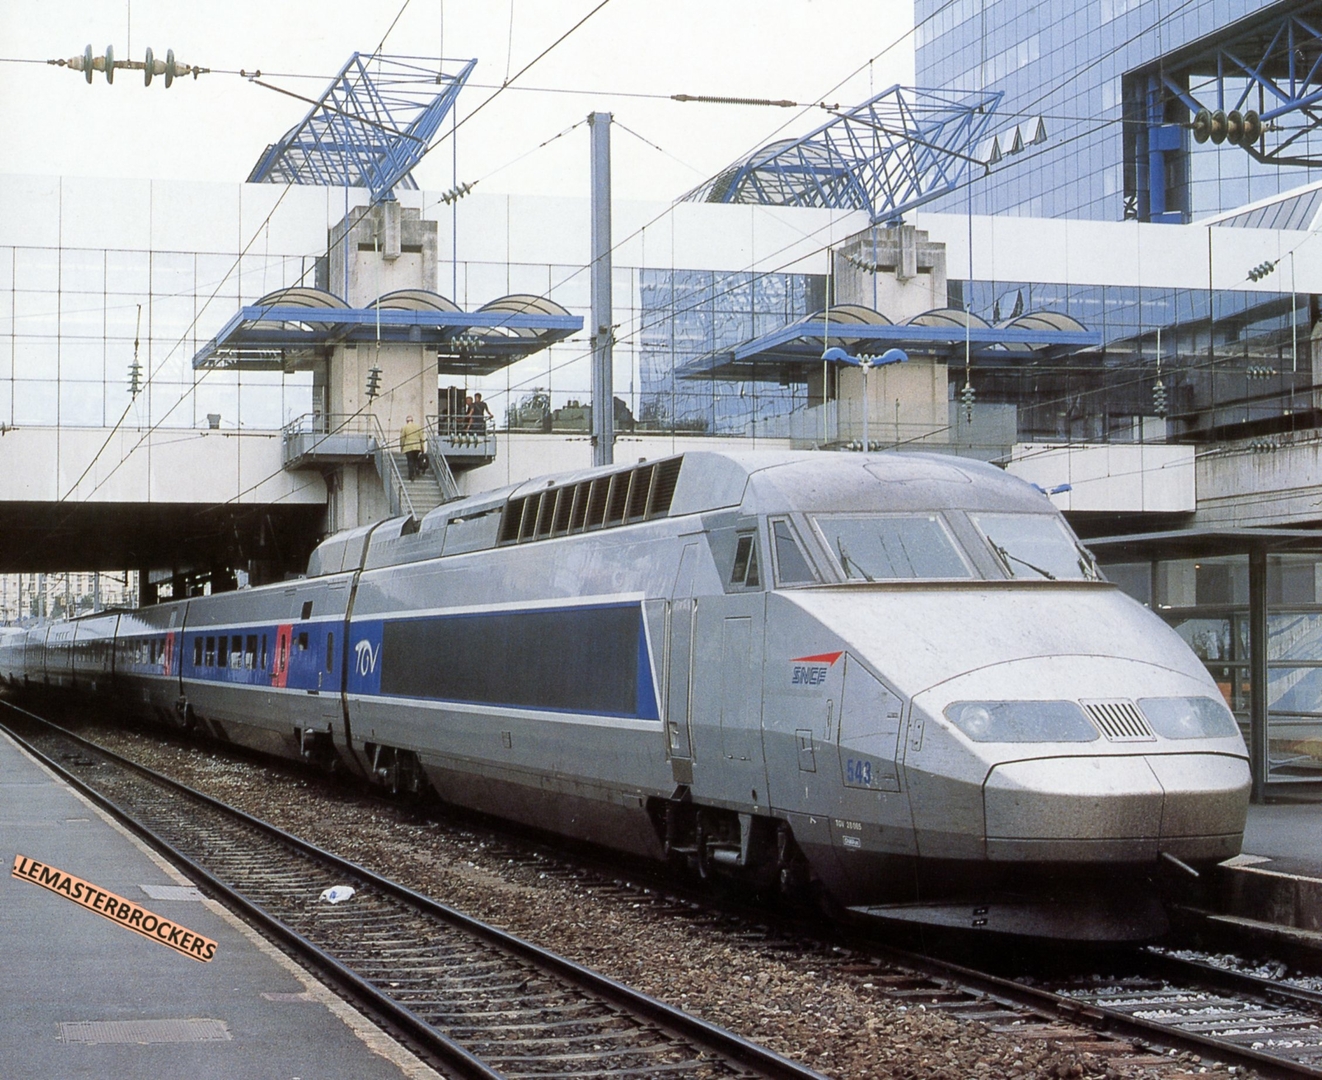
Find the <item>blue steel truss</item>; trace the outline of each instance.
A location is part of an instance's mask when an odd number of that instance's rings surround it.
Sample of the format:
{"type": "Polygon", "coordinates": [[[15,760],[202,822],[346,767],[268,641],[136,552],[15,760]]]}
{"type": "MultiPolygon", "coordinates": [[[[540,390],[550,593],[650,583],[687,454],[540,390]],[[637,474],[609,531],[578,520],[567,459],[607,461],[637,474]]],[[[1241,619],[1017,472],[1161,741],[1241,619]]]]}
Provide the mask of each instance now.
{"type": "Polygon", "coordinates": [[[983,140],[1003,93],[905,88],[897,85],[854,107],[804,137],[770,143],[684,196],[684,201],[797,206],[867,211],[872,223],[900,221],[903,214],[954,189],[970,165],[987,166],[972,156],[973,149],[983,140]]]}
{"type": "Polygon", "coordinates": [[[248,182],[363,187],[370,189],[373,202],[390,198],[393,187],[417,188],[409,173],[437,140],[442,123],[476,64],[476,59],[460,62],[418,57],[353,54],[306,116],[274,145],[269,146],[248,177],[248,182]]]}
{"type": "MultiPolygon", "coordinates": [[[[1246,18],[1218,33],[1164,57],[1153,69],[1144,70],[1151,84],[1156,82],[1191,111],[1257,111],[1265,128],[1257,143],[1245,143],[1242,148],[1257,160],[1270,164],[1315,167],[1322,165],[1322,159],[1313,154],[1290,154],[1290,148],[1322,124],[1318,107],[1322,102],[1322,12],[1315,2],[1294,5],[1294,10],[1272,10],[1246,18]]],[[[1149,125],[1162,122],[1149,105],[1149,125]]]]}

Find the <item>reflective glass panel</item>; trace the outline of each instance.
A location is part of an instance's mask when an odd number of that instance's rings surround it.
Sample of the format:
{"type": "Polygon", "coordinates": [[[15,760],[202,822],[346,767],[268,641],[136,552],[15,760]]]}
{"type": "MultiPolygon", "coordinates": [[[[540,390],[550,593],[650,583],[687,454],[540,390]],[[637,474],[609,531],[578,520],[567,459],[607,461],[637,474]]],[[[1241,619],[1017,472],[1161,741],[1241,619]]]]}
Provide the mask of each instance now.
{"type": "Polygon", "coordinates": [[[815,576],[802,553],[789,522],[783,519],[772,521],[772,533],[775,549],[778,584],[809,583],[815,581],[815,576]]]}
{"type": "Polygon", "coordinates": [[[940,519],[934,515],[882,516],[836,516],[818,515],[815,520],[827,545],[838,560],[847,579],[872,581],[917,578],[968,578],[971,574],[940,519]]]}
{"type": "Polygon", "coordinates": [[[1018,578],[1051,579],[1096,579],[1096,573],[1090,559],[1070,535],[1064,525],[1054,516],[1042,514],[971,514],[970,518],[983,534],[1011,576],[1018,578]]]}

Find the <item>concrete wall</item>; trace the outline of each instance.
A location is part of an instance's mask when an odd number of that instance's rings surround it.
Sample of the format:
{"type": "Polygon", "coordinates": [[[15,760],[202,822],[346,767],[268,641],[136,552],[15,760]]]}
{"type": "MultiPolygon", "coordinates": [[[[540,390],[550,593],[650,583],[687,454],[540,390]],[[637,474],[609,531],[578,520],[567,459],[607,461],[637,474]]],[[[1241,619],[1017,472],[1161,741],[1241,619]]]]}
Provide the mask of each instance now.
{"type": "Polygon", "coordinates": [[[1133,443],[1055,445],[1037,443],[1015,445],[1006,471],[1048,491],[1063,484],[1070,484],[1070,490],[1051,496],[1053,503],[1063,511],[1137,513],[1141,512],[1192,513],[1198,504],[1196,484],[1195,453],[1193,446],[1133,443]]]}
{"type": "Polygon", "coordinates": [[[1289,527],[1315,523],[1322,517],[1322,435],[1313,431],[1221,446],[1200,452],[1197,463],[1198,509],[1193,522],[1200,527],[1289,527]]]}
{"type": "Polygon", "coordinates": [[[59,428],[35,427],[8,430],[0,439],[0,503],[45,501],[214,504],[325,503],[327,488],[317,472],[287,473],[282,467],[281,432],[158,429],[152,433],[135,429],[59,428]]]}
{"type": "Polygon", "coordinates": [[[968,277],[971,233],[973,278],[984,280],[1102,285],[1107,284],[1192,289],[1226,289],[1275,293],[1290,290],[1293,271],[1296,292],[1322,292],[1322,245],[1304,242],[1307,232],[1208,226],[1004,217],[974,217],[971,223],[965,215],[914,213],[913,222],[929,233],[932,243],[945,243],[948,268],[958,278],[968,277]],[[1266,260],[1283,260],[1274,272],[1254,283],[1247,279],[1249,269],[1266,260]]]}

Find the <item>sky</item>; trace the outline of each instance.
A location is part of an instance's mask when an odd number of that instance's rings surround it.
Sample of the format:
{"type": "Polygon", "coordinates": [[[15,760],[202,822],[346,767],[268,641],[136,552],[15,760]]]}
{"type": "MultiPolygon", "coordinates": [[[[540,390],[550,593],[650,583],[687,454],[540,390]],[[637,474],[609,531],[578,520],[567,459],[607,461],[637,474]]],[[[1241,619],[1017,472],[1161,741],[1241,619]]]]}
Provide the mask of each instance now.
{"type": "Polygon", "coordinates": [[[261,70],[262,81],[314,99],[354,51],[404,55],[479,60],[459,100],[457,154],[447,139],[418,165],[414,177],[429,191],[447,190],[456,177],[490,193],[585,195],[588,189],[588,140],[586,124],[537,149],[596,110],[613,113],[612,174],[614,198],[670,201],[770,139],[803,134],[830,118],[816,103],[853,105],[894,84],[913,85],[912,0],[606,0],[549,0],[107,0],[4,0],[0,5],[0,138],[6,150],[0,172],[243,181],[267,145],[302,119],[310,106],[239,75],[261,70]],[[97,56],[112,44],[116,58],[142,59],[147,45],[161,58],[171,48],[180,62],[210,67],[213,73],[165,87],[160,77],[146,88],[140,72],[117,70],[113,86],[98,72],[89,87],[81,73],[43,63],[80,54],[89,42],[97,56]],[[672,93],[786,99],[809,105],[802,109],[673,102],[672,93]],[[586,15],[586,21],[526,72],[520,70],[586,15]],[[515,80],[486,105],[502,83],[515,80]]]}

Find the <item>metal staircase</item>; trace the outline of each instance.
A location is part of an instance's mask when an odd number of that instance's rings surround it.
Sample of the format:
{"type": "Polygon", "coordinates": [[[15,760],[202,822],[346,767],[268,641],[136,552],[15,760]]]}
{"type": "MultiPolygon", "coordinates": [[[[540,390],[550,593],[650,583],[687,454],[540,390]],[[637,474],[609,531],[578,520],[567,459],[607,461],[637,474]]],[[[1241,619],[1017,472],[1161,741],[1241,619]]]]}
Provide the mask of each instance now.
{"type": "Polygon", "coordinates": [[[388,470],[382,478],[391,494],[390,502],[392,510],[401,513],[411,513],[418,521],[442,502],[448,501],[434,468],[426,470],[415,480],[407,480],[407,456],[397,451],[390,454],[394,467],[388,470]]]}
{"type": "MultiPolygon", "coordinates": [[[[396,448],[398,440],[389,438],[376,415],[359,413],[347,416],[308,413],[287,424],[283,432],[283,456],[285,469],[316,469],[371,461],[382,483],[391,516],[410,515],[418,520],[441,503],[462,497],[447,457],[456,448],[432,429],[427,434],[427,469],[415,480],[407,480],[407,456],[396,448]]],[[[474,444],[485,441],[475,438],[467,441],[474,444]]],[[[489,438],[494,455],[494,436],[489,438]]]]}

